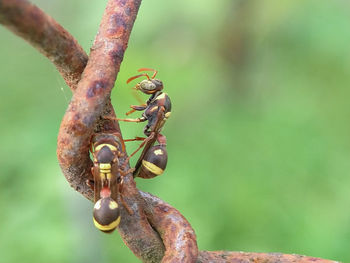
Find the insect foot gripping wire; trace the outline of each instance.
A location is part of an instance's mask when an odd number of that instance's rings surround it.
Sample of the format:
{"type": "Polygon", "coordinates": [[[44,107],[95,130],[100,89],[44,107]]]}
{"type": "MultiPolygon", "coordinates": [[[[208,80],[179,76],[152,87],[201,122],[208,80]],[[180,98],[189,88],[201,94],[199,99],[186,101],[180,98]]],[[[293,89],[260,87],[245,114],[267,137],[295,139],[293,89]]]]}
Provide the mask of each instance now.
{"type": "Polygon", "coordinates": [[[95,204],[93,210],[93,221],[95,226],[100,230],[106,233],[110,233],[114,231],[119,224],[121,219],[120,214],[120,208],[118,202],[119,197],[124,206],[130,214],[130,209],[123,200],[122,193],[122,182],[123,184],[122,176],[126,174],[120,168],[120,158],[123,154],[125,147],[121,137],[119,134],[98,134],[93,138],[93,142],[91,148],[91,152],[93,156],[93,161],[94,165],[91,170],[93,179],[88,183],[94,189],[94,200],[95,204]]]}
{"type": "Polygon", "coordinates": [[[163,84],[161,80],[155,78],[157,71],[153,69],[145,68],[140,68],[138,72],[147,71],[152,71],[153,75],[150,77],[146,72],[132,77],[127,80],[128,83],[135,79],[143,76],[147,78],[136,85],[134,89],[138,90],[150,96],[146,103],[141,105],[131,105],[132,110],[127,113],[128,115],[136,111],[143,111],[142,117],[135,119],[117,119],[121,121],[132,122],[141,122],[148,121],[144,129],[144,134],[148,137],[144,138],[138,137],[134,139],[124,141],[134,141],[138,140],[143,141],[140,145],[129,157],[130,158],[138,152],[143,146],[144,148],[135,166],[134,177],[151,178],[162,174],[166,168],[168,157],[166,149],[166,137],[160,133],[166,121],[169,117],[171,113],[171,101],[168,95],[162,91],[163,89],[163,84]],[[158,144],[159,145],[153,146],[157,140],[158,144]]]}

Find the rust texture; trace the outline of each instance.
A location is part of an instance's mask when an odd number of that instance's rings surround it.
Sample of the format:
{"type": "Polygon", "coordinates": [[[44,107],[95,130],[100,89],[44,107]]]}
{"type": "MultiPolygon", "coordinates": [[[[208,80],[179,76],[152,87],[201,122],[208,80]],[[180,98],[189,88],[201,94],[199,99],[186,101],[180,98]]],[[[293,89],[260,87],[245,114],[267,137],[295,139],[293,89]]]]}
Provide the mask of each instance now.
{"type": "Polygon", "coordinates": [[[339,262],[323,259],[299,255],[276,253],[249,253],[241,252],[219,251],[201,251],[196,262],[197,263],[228,263],[226,262],[235,263],[337,263],[339,262]]]}
{"type": "MultiPolygon", "coordinates": [[[[114,85],[127,45],[130,33],[137,15],[141,0],[109,0],[87,64],[87,56],[75,39],[56,22],[38,8],[25,0],[0,0],[0,23],[26,40],[52,61],[74,93],[73,97],[64,117],[59,132],[57,154],[61,168],[67,180],[73,188],[92,201],[93,193],[86,183],[86,179],[91,177],[90,169],[92,165],[89,155],[90,140],[94,133],[120,133],[119,125],[115,118],[115,114],[110,101],[110,93],[114,85]]],[[[122,195],[124,200],[132,211],[131,216],[123,207],[121,212],[122,220],[118,229],[124,241],[134,254],[144,262],[180,262],[185,263],[195,262],[199,263],[210,262],[252,262],[256,263],[281,262],[298,262],[305,263],[310,262],[329,263],[333,261],[303,256],[272,253],[251,253],[220,251],[198,251],[195,233],[188,221],[182,216],[180,212],[155,196],[138,190],[132,175],[128,174],[124,178],[122,195]]],[[[126,158],[126,154],[121,159],[122,163],[126,158]]]]}
{"type": "Polygon", "coordinates": [[[141,1],[121,0],[110,1],[108,3],[100,25],[99,31],[95,39],[90,55],[88,63],[83,73],[80,81],[71,101],[61,124],[58,139],[58,145],[57,154],[61,168],[71,186],[92,201],[92,191],[84,182],[91,177],[90,168],[92,166],[89,154],[89,147],[91,138],[98,120],[101,118],[105,105],[109,102],[111,89],[113,88],[128,41],[129,36],[141,1]]]}
{"type": "Polygon", "coordinates": [[[122,195],[124,199],[133,212],[133,214],[129,215],[124,208],[121,215],[122,219],[120,224],[118,230],[124,242],[136,256],[140,258],[144,262],[161,262],[162,258],[163,258],[165,249],[162,240],[160,236],[149,223],[143,208],[144,206],[144,202],[139,193],[136,187],[136,184],[133,178],[132,173],[124,179],[122,195]]]}
{"type": "Polygon", "coordinates": [[[198,250],[195,233],[190,224],[178,210],[156,197],[148,193],[145,193],[140,191],[141,195],[145,200],[148,206],[144,208],[151,224],[157,231],[160,235],[166,248],[163,260],[163,262],[175,263],[180,262],[195,262],[198,254],[198,250]]]}
{"type": "Polygon", "coordinates": [[[40,9],[26,0],[0,0],[0,23],[2,24],[10,30],[27,41],[52,61],[70,88],[75,89],[88,60],[88,57],[76,40],[61,26],[52,18],[46,14],[40,9]]]}

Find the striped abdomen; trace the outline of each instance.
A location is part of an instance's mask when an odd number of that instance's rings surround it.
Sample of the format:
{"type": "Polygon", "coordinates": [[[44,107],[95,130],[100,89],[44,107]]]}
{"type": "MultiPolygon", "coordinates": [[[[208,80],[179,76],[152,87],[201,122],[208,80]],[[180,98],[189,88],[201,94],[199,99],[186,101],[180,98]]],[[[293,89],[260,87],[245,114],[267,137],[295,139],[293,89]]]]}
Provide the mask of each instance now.
{"type": "Polygon", "coordinates": [[[100,230],[106,233],[110,233],[119,225],[120,221],[120,211],[117,202],[115,201],[110,197],[104,197],[97,201],[94,206],[93,213],[93,221],[95,226],[100,230]]]}
{"type": "Polygon", "coordinates": [[[167,153],[165,146],[159,145],[150,148],[146,154],[142,161],[141,168],[140,172],[138,176],[144,178],[152,178],[156,176],[161,175],[164,171],[166,167],[168,158],[167,153]]]}

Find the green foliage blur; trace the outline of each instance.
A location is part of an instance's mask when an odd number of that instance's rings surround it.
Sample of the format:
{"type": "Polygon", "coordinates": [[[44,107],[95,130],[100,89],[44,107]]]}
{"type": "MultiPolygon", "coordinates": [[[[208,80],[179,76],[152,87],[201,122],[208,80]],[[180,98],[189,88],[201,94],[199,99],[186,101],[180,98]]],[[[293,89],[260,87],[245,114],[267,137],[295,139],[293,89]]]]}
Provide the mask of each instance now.
{"type": "MultiPolygon", "coordinates": [[[[181,211],[195,229],[200,250],[222,250],[293,253],[350,262],[350,175],[350,106],[349,102],[350,62],[350,3],[342,0],[272,1],[263,0],[177,1],[149,1],[143,0],[112,96],[113,103],[119,116],[124,116],[130,104],[137,103],[125,81],[141,67],[157,68],[173,104],[172,115],[164,129],[168,142],[169,163],[164,176],[150,180],[137,179],[138,188],[155,194],[181,211]]],[[[0,26],[0,124],[0,262],[139,262],[122,242],[118,232],[108,236],[95,229],[92,222],[92,204],[71,189],[62,174],[56,159],[56,139],[60,123],[71,96],[71,92],[52,64],[27,43],[0,26]]],[[[87,52],[92,44],[107,1],[52,1],[36,0],[34,2],[70,31],[87,52]]],[[[143,124],[120,123],[125,139],[142,135],[143,124]]],[[[129,143],[128,148],[129,154],[138,143],[129,143]]]]}

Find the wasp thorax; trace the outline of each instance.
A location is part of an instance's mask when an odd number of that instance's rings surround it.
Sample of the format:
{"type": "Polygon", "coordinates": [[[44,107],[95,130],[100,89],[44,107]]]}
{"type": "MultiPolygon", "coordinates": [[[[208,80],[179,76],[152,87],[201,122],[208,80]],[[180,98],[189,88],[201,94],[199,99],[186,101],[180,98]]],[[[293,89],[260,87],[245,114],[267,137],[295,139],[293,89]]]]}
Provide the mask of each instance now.
{"type": "Polygon", "coordinates": [[[93,211],[93,221],[95,226],[100,230],[104,232],[109,233],[111,232],[119,225],[120,221],[120,211],[118,205],[116,201],[109,197],[104,197],[106,198],[102,198],[95,203],[93,211]]]}
{"type": "Polygon", "coordinates": [[[100,163],[111,163],[113,161],[114,157],[114,155],[110,148],[106,146],[103,146],[98,152],[96,158],[97,156],[97,161],[100,163]]]}
{"type": "Polygon", "coordinates": [[[163,85],[162,81],[161,81],[157,79],[153,79],[151,80],[144,80],[139,83],[138,88],[140,90],[146,94],[150,94],[154,93],[163,89],[163,85]]]}

